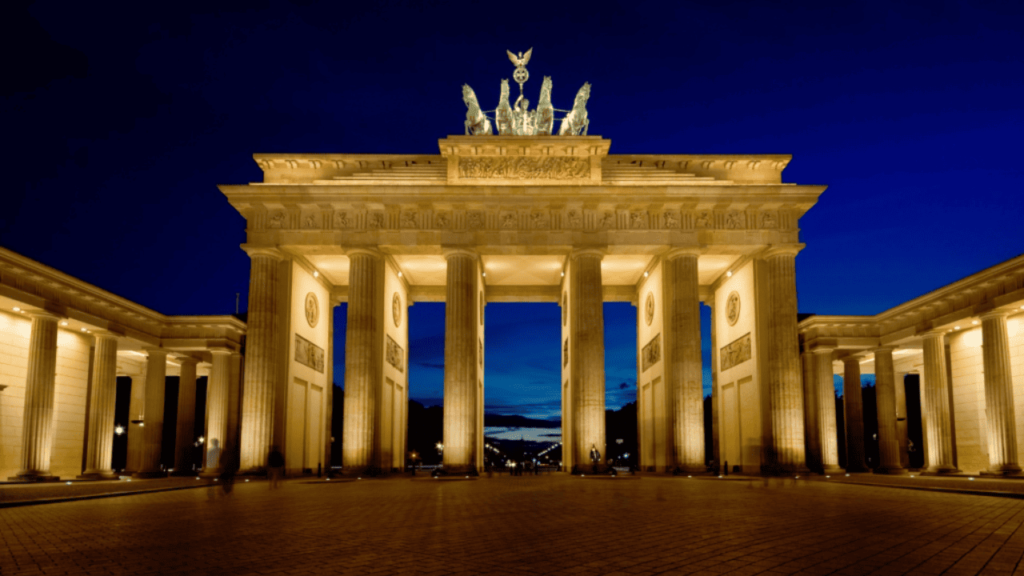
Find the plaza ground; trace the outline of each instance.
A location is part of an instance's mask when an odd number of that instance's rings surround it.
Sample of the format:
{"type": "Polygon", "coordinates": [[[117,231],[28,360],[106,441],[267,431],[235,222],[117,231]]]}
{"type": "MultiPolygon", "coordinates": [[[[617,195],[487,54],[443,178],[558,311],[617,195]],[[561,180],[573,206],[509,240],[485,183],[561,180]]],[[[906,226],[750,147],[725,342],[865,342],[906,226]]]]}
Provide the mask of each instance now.
{"type": "Polygon", "coordinates": [[[645,477],[640,480],[583,479],[554,475],[537,477],[506,477],[456,482],[400,479],[349,481],[292,480],[273,492],[266,482],[237,483],[227,496],[219,486],[90,500],[0,509],[0,571],[4,576],[38,574],[638,574],[732,573],[741,574],[1003,574],[1024,573],[1019,567],[1024,550],[1024,499],[910,490],[879,486],[859,486],[818,480],[730,480],[645,477]]]}

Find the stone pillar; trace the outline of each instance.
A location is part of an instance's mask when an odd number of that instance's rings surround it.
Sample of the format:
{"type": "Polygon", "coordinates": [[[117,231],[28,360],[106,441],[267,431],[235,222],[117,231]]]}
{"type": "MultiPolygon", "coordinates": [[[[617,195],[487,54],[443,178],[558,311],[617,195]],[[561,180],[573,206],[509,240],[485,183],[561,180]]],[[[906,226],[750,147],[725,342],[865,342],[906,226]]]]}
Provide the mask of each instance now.
{"type": "Polygon", "coordinates": [[[1018,460],[1017,440],[1009,341],[1006,322],[1008,311],[993,311],[981,315],[983,343],[983,359],[990,467],[988,472],[999,475],[1018,475],[1022,472],[1018,460]]]}
{"type": "Polygon", "coordinates": [[[590,456],[593,447],[601,453],[603,460],[607,459],[605,421],[605,373],[603,307],[603,291],[601,265],[603,254],[600,250],[576,250],[571,254],[570,273],[570,351],[572,399],[575,454],[573,460],[576,466],[585,472],[590,471],[592,463],[590,456]]]}
{"type": "Polygon", "coordinates": [[[383,285],[384,268],[382,256],[373,250],[350,251],[349,287],[347,313],[342,461],[345,473],[359,473],[374,465],[375,440],[374,436],[376,407],[382,395],[383,285]]]}
{"type": "Polygon", "coordinates": [[[476,471],[477,440],[477,314],[477,290],[478,258],[475,253],[464,250],[450,250],[445,253],[447,265],[444,395],[443,461],[446,469],[455,472],[476,471]]]}
{"type": "Polygon", "coordinates": [[[113,478],[117,476],[112,470],[113,433],[115,424],[117,344],[117,335],[109,332],[96,330],[92,332],[95,339],[94,357],[88,419],[85,471],[79,478],[113,478]]]}
{"type": "Polygon", "coordinates": [[[818,389],[817,368],[814,353],[808,351],[801,355],[803,375],[804,411],[806,465],[813,470],[821,470],[821,449],[818,402],[818,389]]]}
{"type": "Polygon", "coordinates": [[[909,458],[907,409],[906,405],[905,372],[897,372],[895,375],[895,390],[896,404],[897,426],[897,436],[900,453],[900,463],[903,468],[910,469],[909,458]]]}
{"type": "Polygon", "coordinates": [[[222,460],[222,466],[229,466],[231,471],[237,471],[239,466],[239,445],[241,398],[241,381],[243,369],[243,357],[240,353],[236,352],[230,356],[230,375],[228,400],[227,433],[222,460]]]}
{"type": "Polygon", "coordinates": [[[924,375],[925,400],[924,405],[926,412],[925,427],[928,473],[951,473],[957,471],[953,458],[952,437],[949,398],[949,391],[944,338],[944,331],[927,332],[923,337],[924,375]]]}
{"type": "Polygon", "coordinates": [[[29,347],[22,429],[21,471],[11,480],[28,481],[53,481],[58,479],[49,473],[53,439],[53,418],[55,395],[55,376],[57,349],[58,316],[47,312],[31,312],[32,321],[29,347]]]}
{"type": "Polygon", "coordinates": [[[212,356],[212,369],[208,379],[205,438],[205,456],[202,463],[203,475],[208,476],[217,476],[222,472],[225,461],[224,450],[227,438],[230,365],[231,350],[226,348],[215,348],[211,350],[212,356]]]}
{"type": "Polygon", "coordinates": [[[665,324],[664,328],[667,366],[667,389],[672,391],[674,413],[673,418],[675,467],[682,472],[706,472],[705,459],[700,314],[700,303],[697,265],[699,250],[689,249],[675,249],[667,254],[663,262],[664,277],[663,288],[665,311],[665,324]]]}
{"type": "Polygon", "coordinates": [[[797,309],[795,271],[795,256],[803,245],[786,245],[769,248],[762,257],[766,267],[768,317],[769,379],[767,389],[769,400],[771,424],[771,441],[764,452],[767,460],[763,466],[767,473],[781,473],[805,470],[805,455],[803,401],[797,325],[797,309]]]}
{"type": "Polygon", "coordinates": [[[718,475],[721,471],[723,464],[721,459],[720,440],[720,430],[721,422],[719,413],[721,400],[720,396],[718,372],[719,364],[715,314],[714,295],[708,297],[705,303],[711,310],[711,349],[712,400],[711,404],[712,414],[711,420],[712,432],[712,453],[711,458],[715,466],[713,473],[718,475]]]}
{"type": "Polygon", "coordinates": [[[884,347],[874,350],[876,386],[876,399],[878,426],[879,466],[875,469],[875,473],[898,474],[905,471],[900,464],[900,459],[896,420],[895,374],[893,365],[892,348],[884,347]]]}
{"type": "Polygon", "coordinates": [[[196,368],[197,360],[191,357],[181,358],[175,443],[175,454],[174,469],[177,474],[190,474],[194,472],[193,465],[199,463],[197,458],[190,457],[195,453],[194,443],[195,439],[196,368]]]}
{"type": "Polygon", "coordinates": [[[274,395],[279,373],[280,340],[278,314],[278,269],[282,255],[277,249],[251,248],[247,250],[251,260],[250,290],[247,323],[247,344],[244,391],[242,398],[242,417],[240,469],[246,472],[264,472],[269,453],[273,428],[274,395]]]}
{"type": "Polygon", "coordinates": [[[868,471],[865,461],[863,408],[861,382],[860,359],[856,357],[847,357],[843,359],[844,365],[844,418],[846,429],[847,472],[864,472],[868,471]]]}
{"type": "Polygon", "coordinates": [[[821,449],[820,453],[822,473],[836,473],[841,471],[838,460],[838,436],[835,409],[835,394],[832,359],[833,350],[824,348],[814,350],[815,376],[820,445],[821,449]]]}
{"type": "Polygon", "coordinates": [[[161,348],[147,348],[146,352],[148,357],[147,362],[145,389],[145,402],[142,456],[139,469],[133,476],[142,478],[165,477],[166,473],[161,467],[166,369],[166,363],[168,350],[161,348]]]}

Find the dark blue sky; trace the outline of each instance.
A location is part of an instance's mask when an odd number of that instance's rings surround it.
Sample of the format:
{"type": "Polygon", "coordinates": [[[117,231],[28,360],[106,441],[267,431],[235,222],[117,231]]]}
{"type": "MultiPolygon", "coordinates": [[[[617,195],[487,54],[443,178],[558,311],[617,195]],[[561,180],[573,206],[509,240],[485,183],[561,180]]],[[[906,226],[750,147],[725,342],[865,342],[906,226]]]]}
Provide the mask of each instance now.
{"type": "MultiPolygon", "coordinates": [[[[0,244],[167,314],[233,312],[235,292],[247,293],[249,259],[239,249],[245,224],[214,186],[260,179],[253,152],[437,152],[437,138],[462,131],[461,84],[471,83],[486,108],[497,99],[499,81],[512,75],[504,50],[534,48],[531,76],[553,76],[555,106],[567,107],[580,84],[591,81],[590,132],[612,139],[612,153],[792,153],[786,181],[830,185],[819,203],[801,222],[806,249],[797,260],[800,311],[823,313],[874,313],[1024,252],[1021,139],[1024,128],[1024,4],[1000,2],[859,2],[566,4],[385,2],[284,3],[255,1],[231,4],[45,3],[7,7],[0,21],[6,68],[0,90],[5,159],[0,244]]],[[[557,377],[548,392],[528,397],[557,370],[558,351],[540,343],[557,339],[557,320],[535,338],[519,320],[527,316],[556,318],[556,307],[496,305],[488,310],[488,405],[508,409],[557,397],[557,377]],[[498,348],[499,328],[522,337],[498,348]]],[[[414,395],[434,396],[430,364],[439,364],[438,306],[416,305],[411,310],[414,395]]],[[[633,384],[632,307],[608,305],[609,388],[633,384]]]]}

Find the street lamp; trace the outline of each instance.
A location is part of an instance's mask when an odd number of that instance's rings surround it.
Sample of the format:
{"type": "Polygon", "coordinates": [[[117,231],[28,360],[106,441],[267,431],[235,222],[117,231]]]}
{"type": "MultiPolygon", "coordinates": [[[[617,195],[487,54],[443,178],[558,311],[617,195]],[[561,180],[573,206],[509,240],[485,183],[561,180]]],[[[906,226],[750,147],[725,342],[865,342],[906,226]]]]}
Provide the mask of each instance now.
{"type": "Polygon", "coordinates": [[[114,429],[114,433],[118,436],[122,435],[125,431],[124,427],[119,424],[117,424],[114,429]]]}

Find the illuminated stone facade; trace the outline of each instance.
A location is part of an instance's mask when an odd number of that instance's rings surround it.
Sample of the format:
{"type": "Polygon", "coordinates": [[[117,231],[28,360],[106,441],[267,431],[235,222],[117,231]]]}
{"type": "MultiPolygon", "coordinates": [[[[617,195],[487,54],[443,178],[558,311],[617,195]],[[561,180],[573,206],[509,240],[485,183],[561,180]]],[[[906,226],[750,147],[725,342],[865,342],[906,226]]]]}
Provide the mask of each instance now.
{"type": "Polygon", "coordinates": [[[603,301],[629,301],[638,307],[638,354],[651,342],[647,365],[638,365],[640,464],[645,471],[702,471],[707,459],[726,460],[746,471],[804,469],[804,404],[797,339],[794,258],[801,247],[797,223],[825,188],[782,183],[782,172],[791,158],[785,155],[609,155],[610,141],[597,136],[452,136],[439,141],[440,155],[256,154],[263,182],[220,188],[247,222],[245,248],[253,258],[246,390],[261,390],[259,398],[244,401],[242,430],[261,431],[258,439],[242,441],[243,469],[260,469],[270,444],[285,448],[287,462],[300,444],[293,435],[304,435],[304,457],[329,450],[327,434],[312,440],[311,427],[330,420],[311,421],[309,394],[321,384],[329,389],[331,361],[323,376],[309,371],[287,353],[295,333],[328,352],[334,348],[332,331],[310,328],[304,316],[306,293],[316,292],[325,327],[334,305],[348,301],[343,462],[348,471],[401,469],[404,464],[408,370],[393,361],[409,351],[406,307],[417,302],[447,302],[444,464],[456,470],[479,469],[483,463],[484,309],[485,302],[558,302],[563,308],[562,348],[563,466],[589,468],[591,447],[605,455],[603,301]],[[699,317],[700,301],[712,307],[718,346],[747,338],[727,370],[713,366],[718,445],[728,454],[705,455],[699,317]]]}

